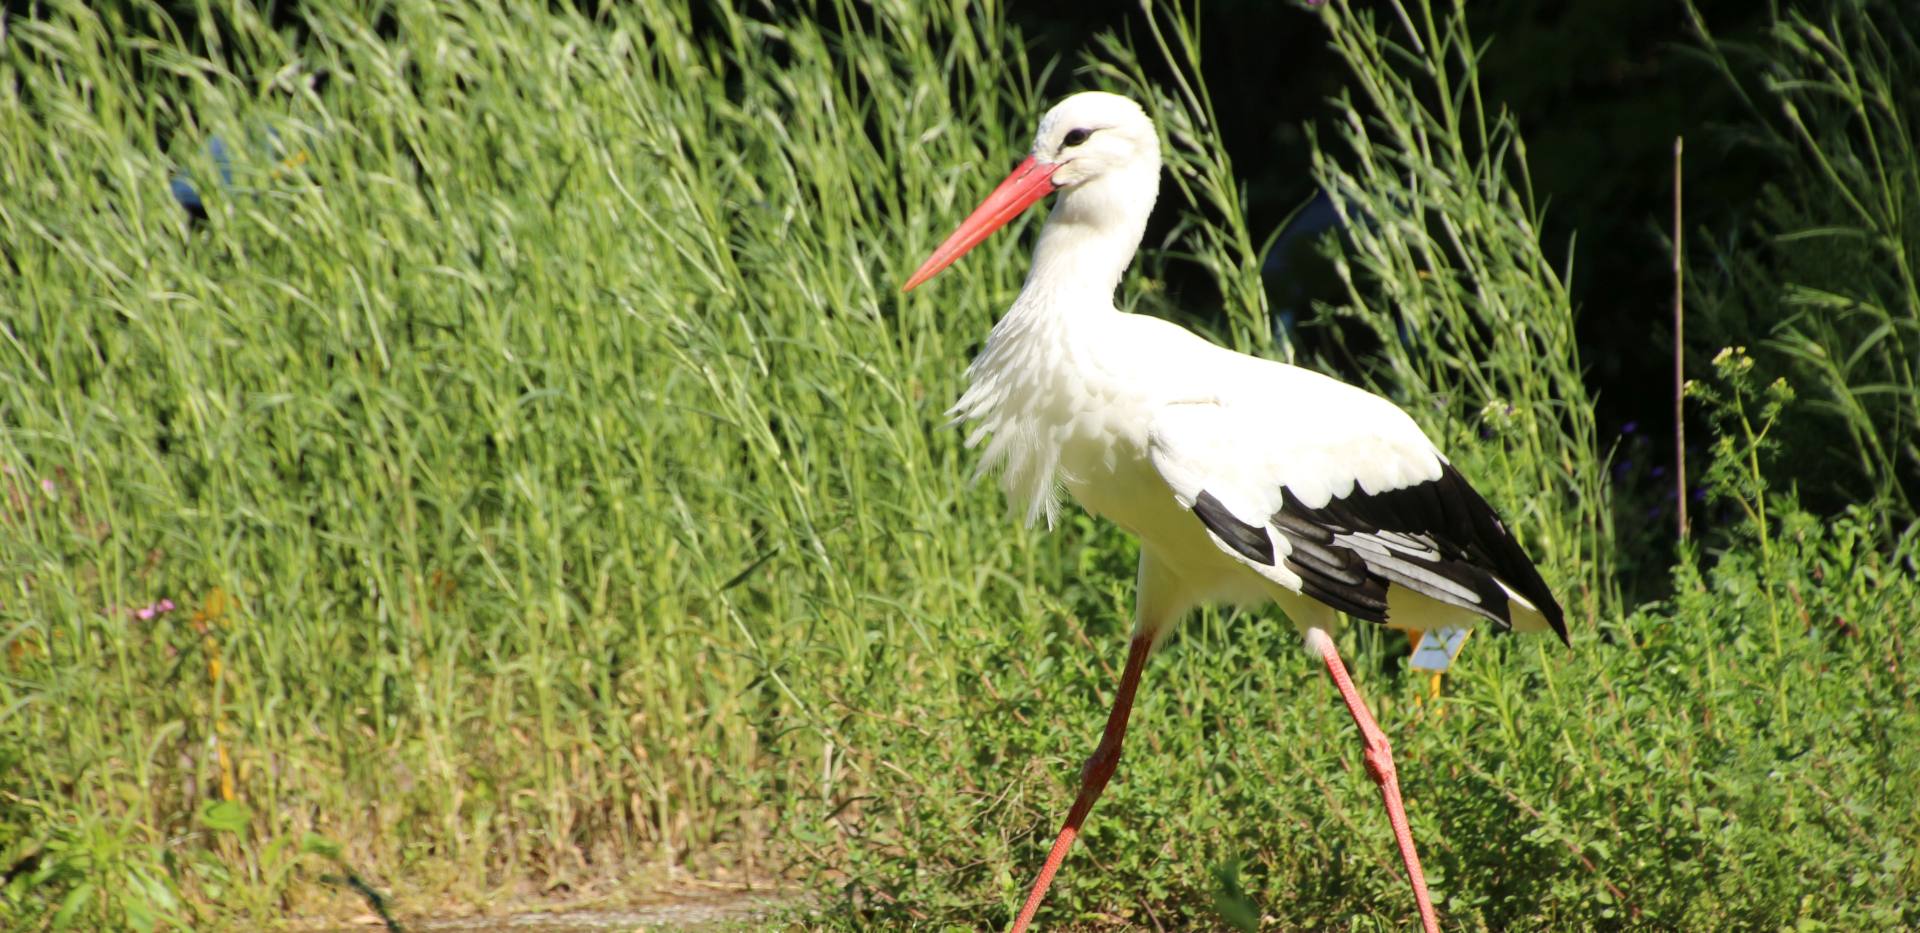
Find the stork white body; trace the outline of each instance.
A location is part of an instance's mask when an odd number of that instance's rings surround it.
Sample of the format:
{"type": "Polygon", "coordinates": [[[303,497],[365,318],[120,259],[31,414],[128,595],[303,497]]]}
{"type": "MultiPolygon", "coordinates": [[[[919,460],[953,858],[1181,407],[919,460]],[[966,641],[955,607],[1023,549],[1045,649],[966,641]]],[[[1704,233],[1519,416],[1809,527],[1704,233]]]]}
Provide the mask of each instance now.
{"type": "MultiPolygon", "coordinates": [[[[1061,302],[1028,302],[1031,283],[974,365],[970,386],[953,413],[981,422],[974,437],[990,438],[982,468],[1000,468],[1006,494],[1030,518],[1052,520],[1061,488],[1083,507],[1139,537],[1142,551],[1137,630],[1159,636],[1196,604],[1276,602],[1301,629],[1330,625],[1332,608],[1302,595],[1302,578],[1287,566],[1291,542],[1273,533],[1277,562],[1254,562],[1220,541],[1192,511],[1197,494],[1208,491],[1248,525],[1262,525],[1281,508],[1282,489],[1313,510],[1339,499],[1406,488],[1440,479],[1444,458],[1406,413],[1380,397],[1311,371],[1226,350],[1170,322],[1115,310],[1110,296],[1063,308],[1061,302]]],[[[1389,583],[1388,615],[1395,624],[1418,630],[1470,623],[1478,614],[1389,583]]],[[[1515,595],[1514,624],[1523,630],[1546,630],[1547,622],[1531,604],[1515,595]]]]}
{"type": "Polygon", "coordinates": [[[1059,491],[1138,537],[1141,543],[1133,650],[1105,736],[1084,774],[1081,795],[1015,927],[1024,928],[1118,758],[1134,687],[1151,647],[1189,610],[1202,603],[1278,604],[1326,661],[1368,741],[1368,765],[1381,784],[1428,929],[1435,923],[1399,804],[1390,751],[1351,686],[1328,637],[1338,613],[1423,630],[1485,619],[1520,630],[1564,630],[1557,604],[1504,526],[1406,413],[1384,399],[1314,372],[1223,349],[1170,322],[1117,310],[1113,292],[1137,248],[1157,193],[1160,161],[1157,133],[1137,104],[1116,95],[1089,92],[1066,99],[1043,118],[1031,155],[917,272],[908,289],[928,279],[1042,195],[1059,192],[1021,293],[969,370],[969,387],[951,413],[975,424],[969,442],[986,444],[981,470],[1000,470],[1005,492],[1030,521],[1055,519],[1059,491]]]}

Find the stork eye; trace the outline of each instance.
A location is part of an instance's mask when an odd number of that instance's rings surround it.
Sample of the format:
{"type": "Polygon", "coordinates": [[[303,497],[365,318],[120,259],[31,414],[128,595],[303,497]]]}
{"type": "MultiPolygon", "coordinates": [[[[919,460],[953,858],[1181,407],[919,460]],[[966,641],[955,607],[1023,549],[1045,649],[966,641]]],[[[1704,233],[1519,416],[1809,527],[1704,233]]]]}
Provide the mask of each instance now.
{"type": "Polygon", "coordinates": [[[1067,133],[1063,140],[1063,148],[1073,147],[1085,142],[1094,131],[1090,129],[1078,128],[1067,133]]]}

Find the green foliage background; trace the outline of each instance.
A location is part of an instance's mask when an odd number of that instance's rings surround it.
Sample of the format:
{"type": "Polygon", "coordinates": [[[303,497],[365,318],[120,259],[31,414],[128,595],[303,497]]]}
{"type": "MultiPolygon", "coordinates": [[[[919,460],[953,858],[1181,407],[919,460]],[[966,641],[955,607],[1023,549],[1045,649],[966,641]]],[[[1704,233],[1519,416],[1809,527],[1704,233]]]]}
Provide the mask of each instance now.
{"type": "MultiPolygon", "coordinates": [[[[1028,220],[910,298],[896,284],[1025,145],[1040,71],[996,4],[845,3],[797,17],[754,5],[638,3],[591,14],[503,4],[313,3],[296,38],[242,3],[208,10],[188,37],[157,6],[48,3],[6,20],[0,56],[0,747],[0,918],[16,928],[252,926],[268,918],[359,910],[348,876],[393,895],[401,913],[585,890],[640,897],[689,876],[758,879],[805,891],[806,925],[1005,924],[1051,835],[1104,710],[1127,619],[1132,545],[1082,517],[1047,536],[1011,522],[943,417],[969,355],[1023,276],[1028,220]],[[190,221],[165,184],[177,165],[208,199],[205,221],[190,221]],[[232,142],[231,185],[205,149],[212,135],[232,142]]],[[[1353,105],[1316,140],[1315,176],[1360,223],[1340,247],[1345,314],[1386,338],[1363,375],[1414,411],[1510,515],[1577,616],[1573,652],[1538,640],[1477,639],[1440,698],[1398,671],[1397,637],[1355,631],[1346,646],[1396,744],[1432,884],[1448,922],[1476,928],[1915,926],[1920,720],[1909,643],[1917,545],[1897,477],[1913,423],[1878,385],[1914,385],[1884,334],[1865,344],[1872,382],[1841,372],[1804,390],[1870,389],[1846,437],[1886,439],[1881,494],[1840,515],[1809,515],[1772,457],[1800,404],[1770,370],[1859,331],[1802,317],[1779,346],[1723,356],[1694,402],[1717,425],[1713,494],[1732,520],[1675,569],[1671,599],[1634,608],[1612,579],[1623,548],[1560,271],[1545,258],[1519,136],[1475,77],[1475,46],[1447,10],[1333,7],[1299,25],[1326,31],[1354,75],[1353,105]]],[[[1412,911],[1342,712],[1282,618],[1203,612],[1151,666],[1126,763],[1043,916],[1050,923],[1374,928],[1405,923],[1412,911]]],[[[1169,134],[1171,209],[1195,219],[1122,286],[1136,310],[1178,317],[1161,280],[1168,263],[1196,257],[1230,301],[1222,339],[1270,353],[1250,232],[1201,87],[1154,85],[1143,58],[1193,71],[1191,23],[1168,14],[1147,35],[1109,40],[1085,62],[1084,81],[1147,98],[1169,134]]],[[[1844,62],[1877,20],[1842,5],[1824,31],[1844,62]]],[[[1703,274],[1711,319],[1765,304],[1703,274]]],[[[1916,309],[1898,293],[1878,306],[1906,340],[1916,309]]],[[[1817,164],[1826,137],[1811,133],[1785,155],[1817,164]]]]}

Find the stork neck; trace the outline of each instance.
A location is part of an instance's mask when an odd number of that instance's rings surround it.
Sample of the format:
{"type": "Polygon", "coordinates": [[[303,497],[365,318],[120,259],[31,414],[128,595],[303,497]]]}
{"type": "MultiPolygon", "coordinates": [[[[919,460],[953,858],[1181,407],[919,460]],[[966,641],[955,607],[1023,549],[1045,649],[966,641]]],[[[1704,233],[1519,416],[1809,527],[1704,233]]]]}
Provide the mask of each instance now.
{"type": "Polygon", "coordinates": [[[1113,294],[1137,250],[1157,193],[1157,164],[1151,173],[1118,174],[1062,191],[1040,235],[1020,304],[1056,311],[1111,310],[1113,294]]]}

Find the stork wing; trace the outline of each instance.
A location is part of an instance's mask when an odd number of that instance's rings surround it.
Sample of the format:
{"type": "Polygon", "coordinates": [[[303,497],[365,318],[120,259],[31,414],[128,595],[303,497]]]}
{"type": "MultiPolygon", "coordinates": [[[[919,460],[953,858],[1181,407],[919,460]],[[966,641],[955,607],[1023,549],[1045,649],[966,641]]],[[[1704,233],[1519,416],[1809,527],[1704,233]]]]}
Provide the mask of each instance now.
{"type": "Polygon", "coordinates": [[[1406,414],[1385,400],[1332,381],[1343,391],[1315,393],[1320,404],[1276,412],[1272,404],[1236,405],[1218,400],[1167,405],[1156,414],[1149,432],[1150,461],[1181,503],[1202,521],[1215,545],[1275,582],[1358,618],[1387,622],[1389,587],[1399,586],[1511,628],[1513,602],[1540,614],[1563,639],[1567,637],[1561,610],[1535,567],[1492,508],[1442,456],[1406,414]]]}

